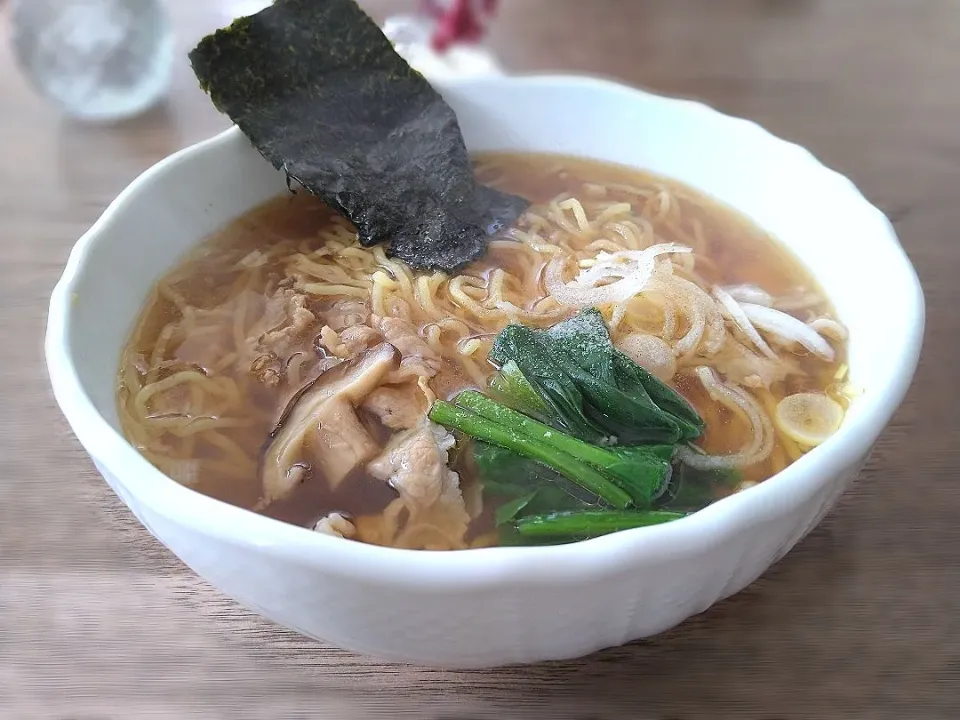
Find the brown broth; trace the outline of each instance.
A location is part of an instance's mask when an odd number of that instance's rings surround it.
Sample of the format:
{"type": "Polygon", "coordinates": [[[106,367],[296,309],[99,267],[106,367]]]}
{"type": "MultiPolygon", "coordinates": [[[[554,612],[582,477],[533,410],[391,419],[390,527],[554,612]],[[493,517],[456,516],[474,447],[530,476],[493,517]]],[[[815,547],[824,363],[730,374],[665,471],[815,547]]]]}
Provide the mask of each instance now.
{"type": "MultiPolygon", "coordinates": [[[[121,360],[119,397],[123,427],[128,439],[162,469],[204,493],[241,507],[254,508],[261,494],[258,467],[261,450],[295,387],[267,387],[252,377],[247,364],[227,361],[239,327],[269,311],[265,298],[283,277],[288,257],[274,257],[253,270],[239,263],[256,251],[269,254],[279,243],[308,254],[322,245],[321,231],[332,227],[328,209],[307,194],[285,194],[249,212],[203,242],[167,274],[149,298],[121,360]],[[131,412],[138,392],[148,383],[195,367],[206,377],[202,385],[187,383],[154,396],[147,404],[148,420],[131,412]],[[236,418],[244,425],[201,432],[158,428],[163,418],[236,418]],[[209,379],[228,378],[239,394],[239,406],[213,392],[209,379]],[[187,316],[200,319],[184,333],[187,316]]],[[[820,291],[812,276],[785,248],[743,216],[680,183],[632,169],[598,162],[551,155],[487,154],[476,158],[479,179],[542,204],[563,193],[578,195],[587,183],[610,186],[619,184],[684,199],[682,226],[653,225],[663,242],[697,243],[698,271],[710,284],[756,283],[775,296],[820,291]]],[[[266,507],[264,514],[307,527],[329,511],[346,511],[356,516],[380,512],[397,494],[389,487],[357,468],[334,493],[320,477],[303,484],[290,497],[266,507]]],[[[673,384],[709,422],[700,446],[712,453],[735,452],[743,429],[731,412],[711,401],[692,374],[677,374],[673,384]]],[[[843,359],[842,350],[830,364],[810,355],[796,354],[792,357],[802,372],[771,388],[766,400],[772,403],[796,391],[830,389],[843,359]]],[[[801,449],[779,437],[769,459],[743,470],[743,480],[761,481],[796,459],[801,449]]],[[[518,259],[509,250],[494,249],[467,270],[487,282],[496,268],[519,273],[518,259]]],[[[464,388],[481,385],[446,360],[444,368],[431,384],[438,397],[450,397],[464,388]]],[[[315,330],[297,340],[305,381],[319,372],[315,330]]],[[[491,515],[487,507],[470,528],[472,537],[490,529],[491,515]]],[[[485,338],[500,328],[467,319],[472,333],[485,338]]],[[[319,315],[336,297],[311,297],[308,307],[319,315]]],[[[831,311],[826,301],[805,311],[814,316],[831,311]]],[[[382,441],[390,431],[367,419],[382,441]]],[[[474,480],[463,472],[464,493],[474,480]]]]}

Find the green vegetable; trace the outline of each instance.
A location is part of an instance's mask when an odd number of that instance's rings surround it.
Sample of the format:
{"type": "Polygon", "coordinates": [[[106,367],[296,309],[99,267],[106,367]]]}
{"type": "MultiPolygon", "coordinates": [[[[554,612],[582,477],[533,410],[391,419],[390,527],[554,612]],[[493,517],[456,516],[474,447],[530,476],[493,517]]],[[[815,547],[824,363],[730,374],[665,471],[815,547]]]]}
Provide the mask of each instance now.
{"type": "Polygon", "coordinates": [[[500,382],[500,392],[508,404],[524,410],[529,406],[527,385],[540,395],[550,414],[537,413],[538,417],[582,440],[593,443],[614,441],[619,444],[632,445],[651,443],[672,444],[697,438],[703,430],[703,421],[682,397],[614,348],[600,312],[591,308],[545,331],[536,331],[520,325],[509,325],[496,337],[489,358],[507,371],[512,383],[500,382]],[[525,387],[523,397],[512,387],[525,387]],[[521,385],[518,375],[527,381],[521,385]]]}
{"type": "Polygon", "coordinates": [[[672,473],[672,467],[669,461],[658,456],[647,448],[664,446],[625,446],[610,449],[611,460],[602,466],[603,471],[630,494],[636,507],[643,508],[649,507],[653,499],[659,495],[668,483],[672,473]]]}
{"type": "Polygon", "coordinates": [[[490,390],[494,397],[516,410],[538,419],[548,418],[549,408],[536,390],[523,375],[514,361],[510,360],[494,375],[490,382],[490,390]]]}
{"type": "Polygon", "coordinates": [[[499,334],[490,355],[498,363],[501,348],[509,348],[513,359],[531,384],[561,412],[560,418],[566,419],[574,435],[593,442],[614,438],[619,442],[627,444],[650,442],[674,443],[680,439],[679,429],[670,417],[661,411],[650,401],[627,395],[612,383],[595,376],[592,370],[585,369],[571,356],[554,348],[544,335],[520,325],[510,325],[499,334]],[[586,428],[585,433],[591,433],[584,438],[577,426],[586,428]]]}
{"type": "Polygon", "coordinates": [[[264,158],[298,184],[352,221],[364,247],[388,241],[387,254],[401,259],[414,268],[452,272],[483,254],[490,235],[512,224],[529,205],[527,200],[477,183],[455,113],[428,81],[402,58],[378,26],[353,0],[276,0],[267,7],[203,38],[188,55],[196,76],[218,110],[230,117],[264,158]]]}
{"type": "MultiPolygon", "coordinates": [[[[574,360],[591,378],[615,387],[630,396],[643,407],[672,414],[663,402],[681,407],[693,415],[683,425],[683,437],[688,440],[699,436],[703,426],[694,429],[688,426],[701,421],[694,410],[674,391],[613,347],[606,324],[599,310],[590,308],[563,322],[556,324],[543,334],[552,341],[555,350],[574,360]],[[654,394],[665,402],[657,401],[654,394]]],[[[670,418],[680,426],[675,416],[670,418]]]]}
{"type": "Polygon", "coordinates": [[[495,525],[500,526],[513,520],[520,512],[524,510],[537,495],[539,491],[534,491],[518,498],[516,498],[498,507],[495,513],[495,525]]]}
{"type": "Polygon", "coordinates": [[[471,445],[484,495],[488,502],[510,498],[495,510],[495,524],[501,526],[518,516],[570,510],[596,509],[604,505],[602,500],[573,483],[551,468],[501,447],[474,440],[471,445]]]}
{"type": "Polygon", "coordinates": [[[681,430],[684,440],[691,440],[700,436],[705,428],[705,424],[696,411],[682,396],[618,350],[614,350],[612,361],[617,385],[629,393],[631,388],[637,392],[641,391],[660,409],[670,414],[681,430]]]}
{"type": "Polygon", "coordinates": [[[554,513],[564,511],[572,511],[597,510],[580,502],[556,486],[547,485],[535,491],[509,501],[498,507],[495,512],[495,525],[509,533],[510,528],[503,528],[518,518],[554,513]]]}
{"type": "Polygon", "coordinates": [[[609,336],[609,332],[600,312],[595,309],[587,309],[564,321],[556,324],[540,334],[545,339],[549,339],[553,351],[569,356],[584,370],[602,382],[610,384],[614,383],[612,360],[613,347],[609,336]]]}
{"type": "Polygon", "coordinates": [[[591,445],[527,417],[490,399],[476,391],[465,391],[456,398],[456,404],[491,420],[593,465],[629,493],[635,505],[642,507],[649,505],[653,495],[663,484],[670,471],[670,464],[656,454],[663,450],[649,450],[643,447],[620,448],[616,451],[591,445]]]}
{"type": "Polygon", "coordinates": [[[679,511],[693,512],[702,509],[720,497],[730,494],[742,480],[742,474],[735,469],[702,470],[680,463],[675,469],[669,482],[655,502],[656,507],[679,511]]]}
{"type": "Polygon", "coordinates": [[[588,510],[586,511],[562,512],[522,517],[514,522],[511,529],[521,540],[553,540],[564,539],[568,541],[581,540],[623,530],[654,525],[668,522],[685,517],[683,513],[658,510],[635,511],[588,510]]]}
{"type": "Polygon", "coordinates": [[[473,456],[485,495],[502,498],[517,498],[537,490],[541,491],[537,498],[556,497],[558,505],[548,509],[574,509],[578,507],[603,506],[603,500],[567,479],[557,471],[505,448],[475,440],[471,443],[473,456]]]}
{"type": "MultiPolygon", "coordinates": [[[[488,357],[502,368],[512,362],[549,409],[548,419],[550,424],[588,442],[596,442],[608,436],[604,428],[587,417],[584,410],[586,403],[580,389],[574,380],[566,374],[532,331],[520,325],[509,325],[497,335],[488,357]]],[[[513,405],[514,398],[510,396],[506,400],[513,405]]]]}
{"type": "MultiPolygon", "coordinates": [[[[603,503],[589,503],[566,491],[561,483],[556,483],[542,486],[530,501],[522,510],[523,514],[540,514],[552,512],[577,510],[598,509],[602,507],[603,503]]],[[[567,482],[561,477],[562,481],[567,482]]]]}
{"type": "Polygon", "coordinates": [[[453,403],[435,402],[430,412],[431,419],[473,437],[473,454],[485,495],[502,503],[494,513],[502,544],[568,542],[619,530],[670,521],[684,515],[677,511],[704,490],[702,480],[684,482],[672,466],[676,442],[699,437],[705,424],[696,412],[680,395],[614,348],[600,312],[589,309],[543,332],[512,324],[499,333],[489,356],[500,368],[489,385],[494,399],[476,391],[462,392],[453,403]]]}
{"type": "Polygon", "coordinates": [[[613,506],[619,508],[627,508],[633,500],[630,495],[588,464],[558,449],[553,445],[541,441],[481,416],[474,412],[440,400],[434,402],[429,414],[430,419],[439,424],[456,429],[471,437],[509,449],[521,455],[548,465],[613,506]]]}

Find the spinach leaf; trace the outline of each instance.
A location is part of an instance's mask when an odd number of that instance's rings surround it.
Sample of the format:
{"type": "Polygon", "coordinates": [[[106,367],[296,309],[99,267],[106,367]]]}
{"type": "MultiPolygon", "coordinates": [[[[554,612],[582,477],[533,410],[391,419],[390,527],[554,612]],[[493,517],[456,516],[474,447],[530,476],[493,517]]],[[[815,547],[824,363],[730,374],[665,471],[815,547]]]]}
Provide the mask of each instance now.
{"type": "Polygon", "coordinates": [[[548,417],[549,408],[537,391],[524,376],[515,362],[510,359],[492,378],[489,385],[489,390],[494,397],[509,407],[542,421],[548,417]]]}
{"type": "Polygon", "coordinates": [[[477,471],[485,495],[501,498],[516,498],[537,490],[555,487],[564,495],[572,499],[575,506],[602,506],[603,502],[598,496],[585,490],[578,485],[568,480],[558,472],[540,463],[522,456],[508,449],[480,441],[473,440],[472,450],[477,471]]]}
{"type": "Polygon", "coordinates": [[[548,341],[551,352],[564,354],[574,360],[582,370],[590,374],[602,382],[609,384],[614,384],[613,348],[606,325],[598,310],[588,309],[562,322],[556,324],[539,335],[548,341]]]}
{"type": "Polygon", "coordinates": [[[499,506],[495,512],[495,525],[498,527],[515,519],[519,513],[521,513],[537,495],[537,491],[534,491],[499,506]]]}
{"type": "MultiPolygon", "coordinates": [[[[456,398],[456,405],[474,412],[486,420],[511,429],[516,432],[565,454],[570,458],[592,465],[627,492],[636,506],[645,508],[670,475],[670,463],[664,458],[665,450],[672,454],[672,449],[659,446],[620,447],[616,449],[595,446],[573,437],[515,411],[475,391],[465,391],[456,398]]],[[[569,472],[566,468],[558,467],[559,472],[569,472]]]]}
{"type": "Polygon", "coordinates": [[[669,481],[660,496],[655,499],[654,506],[658,508],[689,512],[693,512],[702,509],[718,499],[734,491],[742,479],[742,474],[736,469],[701,470],[679,462],[674,468],[669,481]]]}
{"type": "Polygon", "coordinates": [[[605,430],[584,415],[584,399],[578,386],[556,361],[530,329],[520,325],[509,325],[497,335],[488,357],[501,368],[512,362],[549,409],[548,424],[589,442],[597,442],[606,435],[605,430]]]}
{"type": "Polygon", "coordinates": [[[539,416],[551,425],[588,442],[615,442],[620,444],[675,443],[683,439],[694,439],[702,430],[702,420],[680,395],[645,371],[613,347],[603,318],[597,310],[589,309],[544,331],[536,331],[520,325],[510,325],[499,334],[490,352],[490,359],[502,367],[516,368],[533,390],[537,392],[551,411],[550,417],[539,416]]]}
{"type": "Polygon", "coordinates": [[[685,517],[684,513],[661,510],[633,511],[629,510],[586,510],[582,511],[559,512],[537,515],[526,515],[501,528],[500,537],[502,544],[550,544],[583,540],[623,530],[660,524],[673,521],[685,517]]]}
{"type": "Polygon", "coordinates": [[[618,350],[613,351],[613,367],[617,385],[627,393],[641,395],[670,416],[680,429],[682,440],[688,441],[700,437],[705,427],[704,422],[693,407],[678,393],[618,350]]]}

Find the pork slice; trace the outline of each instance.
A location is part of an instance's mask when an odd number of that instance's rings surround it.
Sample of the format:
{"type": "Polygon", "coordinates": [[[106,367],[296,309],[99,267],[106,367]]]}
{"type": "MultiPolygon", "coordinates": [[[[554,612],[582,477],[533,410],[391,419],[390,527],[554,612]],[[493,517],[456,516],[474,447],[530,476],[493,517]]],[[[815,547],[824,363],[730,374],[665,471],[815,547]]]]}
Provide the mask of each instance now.
{"type": "Polygon", "coordinates": [[[269,387],[276,387],[283,378],[286,366],[294,354],[307,350],[318,319],[307,307],[307,296],[288,288],[278,288],[269,299],[257,336],[249,341],[253,347],[253,357],[249,370],[260,382],[269,387]]]}
{"type": "Polygon", "coordinates": [[[424,405],[424,394],[413,382],[397,386],[382,386],[373,391],[364,403],[363,408],[377,417],[384,426],[394,430],[403,430],[415,427],[423,420],[426,412],[424,405]]]}
{"type": "Polygon", "coordinates": [[[259,337],[256,347],[258,354],[266,354],[271,353],[278,358],[286,359],[303,343],[311,329],[317,324],[317,318],[307,307],[308,296],[289,289],[280,289],[270,301],[282,303],[283,318],[279,325],[268,330],[259,337]]]}
{"type": "Polygon", "coordinates": [[[314,416],[317,425],[315,433],[309,440],[306,456],[334,491],[353,469],[373,459],[381,448],[360,421],[352,405],[341,396],[333,398],[321,406],[314,416]]]}
{"type": "Polygon", "coordinates": [[[385,340],[396,347],[405,358],[414,357],[421,357],[427,359],[437,359],[437,355],[419,335],[415,326],[409,321],[394,317],[380,318],[379,328],[385,340]]]}
{"type": "Polygon", "coordinates": [[[407,526],[426,525],[435,529],[454,545],[462,544],[469,522],[469,518],[459,484],[459,475],[448,467],[448,453],[455,443],[454,437],[445,428],[425,420],[415,428],[396,434],[379,457],[368,464],[367,470],[374,477],[388,482],[402,498],[410,514],[407,526]]]}
{"type": "Polygon", "coordinates": [[[314,531],[332,536],[350,539],[354,537],[357,533],[357,529],[353,522],[343,514],[338,512],[332,512],[321,518],[314,526],[314,531]]]}
{"type": "Polygon", "coordinates": [[[325,324],[335,331],[339,332],[347,328],[366,324],[371,315],[365,303],[358,300],[345,299],[335,301],[328,310],[322,312],[323,320],[325,324]]]}
{"type": "Polygon", "coordinates": [[[376,330],[366,325],[355,325],[342,330],[339,334],[339,341],[350,357],[354,356],[366,350],[373,345],[381,340],[381,334],[376,330]]]}
{"type": "Polygon", "coordinates": [[[403,358],[397,369],[388,374],[385,380],[385,384],[399,385],[409,382],[415,383],[421,377],[429,379],[434,377],[438,373],[442,363],[441,359],[427,358],[416,356],[403,358]]]}

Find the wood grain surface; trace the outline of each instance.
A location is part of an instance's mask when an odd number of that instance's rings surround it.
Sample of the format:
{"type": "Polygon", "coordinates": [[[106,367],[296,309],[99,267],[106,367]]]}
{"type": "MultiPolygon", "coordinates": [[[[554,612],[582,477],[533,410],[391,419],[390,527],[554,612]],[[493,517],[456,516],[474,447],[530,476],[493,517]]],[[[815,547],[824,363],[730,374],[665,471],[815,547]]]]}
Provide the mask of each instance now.
{"type": "MultiPolygon", "coordinates": [[[[957,421],[960,312],[960,2],[941,0],[505,0],[490,41],[509,70],[571,70],[606,75],[662,93],[697,97],[724,111],[755,119],[776,133],[801,144],[855,181],[892,219],[925,287],[929,318],[921,367],[909,397],[882,439],[862,479],[830,517],[777,566],[744,592],[661,637],[576,661],[518,669],[455,673],[385,665],[301,638],[248,612],[201,581],[143,530],[97,475],[55,407],[45,374],[41,346],[47,299],[72,245],[127,183],[158,159],[227,126],[195,85],[184,54],[198,38],[244,10],[245,2],[169,0],[179,49],[175,80],[167,101],[139,119],[108,127],[86,127],[63,118],[28,88],[6,45],[9,9],[0,6],[0,415],[0,718],[514,718],[857,718],[911,720],[960,717],[960,435],[957,421]]],[[[379,19],[411,2],[366,2],[379,19]]]]}

